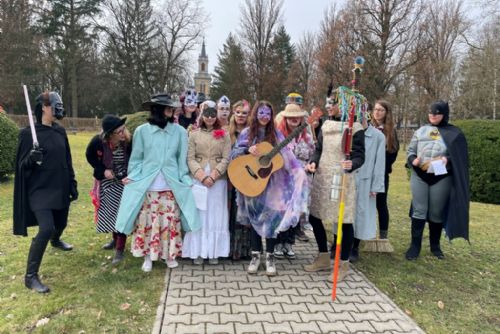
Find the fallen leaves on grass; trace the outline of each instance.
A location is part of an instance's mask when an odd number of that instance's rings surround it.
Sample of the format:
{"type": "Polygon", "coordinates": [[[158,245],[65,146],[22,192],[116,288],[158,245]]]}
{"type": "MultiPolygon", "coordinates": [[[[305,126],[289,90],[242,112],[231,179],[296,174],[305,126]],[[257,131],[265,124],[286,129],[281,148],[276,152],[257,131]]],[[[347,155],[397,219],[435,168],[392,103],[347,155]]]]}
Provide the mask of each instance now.
{"type": "Polygon", "coordinates": [[[129,309],[131,305],[132,304],[126,303],[124,303],[120,305],[120,310],[124,311],[125,310],[129,309]]]}
{"type": "Polygon", "coordinates": [[[443,303],[440,299],[437,303],[438,308],[442,310],[443,310],[445,305],[444,306],[444,301],[443,303]]]}

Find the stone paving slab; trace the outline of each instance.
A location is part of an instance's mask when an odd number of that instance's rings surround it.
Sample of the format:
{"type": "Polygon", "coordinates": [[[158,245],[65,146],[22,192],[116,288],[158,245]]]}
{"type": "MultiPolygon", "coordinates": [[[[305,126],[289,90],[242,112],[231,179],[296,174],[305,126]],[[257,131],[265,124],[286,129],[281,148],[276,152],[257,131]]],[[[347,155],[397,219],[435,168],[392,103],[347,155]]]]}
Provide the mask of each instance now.
{"type": "Polygon", "coordinates": [[[181,260],[178,268],[166,270],[165,287],[161,297],[152,333],[156,334],[207,333],[334,333],[361,333],[414,334],[425,333],[417,325],[384,294],[378,289],[361,273],[351,266],[350,272],[345,281],[338,283],[337,301],[331,302],[331,276],[329,272],[310,273],[303,271],[303,265],[311,262],[316,252],[314,238],[311,233],[309,242],[305,243],[298,241],[294,249],[298,255],[296,260],[278,260],[277,264],[278,276],[268,278],[262,270],[256,275],[249,275],[245,272],[248,261],[239,262],[228,260],[221,260],[218,265],[193,265],[191,261],[181,260]]]}

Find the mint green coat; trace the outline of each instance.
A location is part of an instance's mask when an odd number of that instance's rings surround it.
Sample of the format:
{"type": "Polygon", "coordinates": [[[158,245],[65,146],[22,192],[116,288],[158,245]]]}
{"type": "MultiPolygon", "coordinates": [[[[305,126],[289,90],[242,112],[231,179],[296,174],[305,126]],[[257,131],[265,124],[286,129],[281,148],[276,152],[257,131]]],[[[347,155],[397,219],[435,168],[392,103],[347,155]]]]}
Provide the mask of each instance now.
{"type": "Polygon", "coordinates": [[[188,140],[186,130],[177,124],[168,123],[165,129],[146,123],[136,129],[133,136],[132,150],[128,167],[128,178],[132,181],[124,187],[116,222],[116,230],[127,235],[133,232],[136,219],[144,201],[147,190],[160,171],[167,181],[180,208],[182,227],[184,231],[195,231],[201,228],[201,224],[191,189],[192,183],[187,164],[187,154],[188,140]]]}

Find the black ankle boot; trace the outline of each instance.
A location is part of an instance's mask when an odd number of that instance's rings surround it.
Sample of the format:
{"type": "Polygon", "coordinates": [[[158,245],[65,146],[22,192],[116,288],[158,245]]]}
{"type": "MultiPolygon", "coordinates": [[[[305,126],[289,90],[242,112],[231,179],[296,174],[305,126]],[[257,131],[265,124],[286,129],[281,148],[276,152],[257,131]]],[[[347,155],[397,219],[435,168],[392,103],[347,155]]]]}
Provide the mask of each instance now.
{"type": "Polygon", "coordinates": [[[443,226],[441,223],[437,223],[429,222],[429,233],[430,247],[431,253],[439,259],[444,259],[444,255],[440,247],[440,240],[442,232],[443,226]]]}
{"type": "Polygon", "coordinates": [[[57,240],[50,240],[52,247],[57,248],[63,251],[71,251],[73,248],[73,246],[59,239],[55,239],[57,240]]]}
{"type": "Polygon", "coordinates": [[[358,261],[359,259],[359,249],[357,248],[353,248],[350,253],[349,258],[349,262],[354,263],[358,261]]]}
{"type": "Polygon", "coordinates": [[[107,250],[111,250],[115,248],[115,241],[113,238],[112,240],[102,246],[102,249],[107,250]]]}
{"type": "Polygon", "coordinates": [[[41,293],[46,293],[50,292],[50,289],[40,281],[38,274],[35,274],[31,275],[25,275],[25,286],[29,289],[35,290],[36,292],[41,293]]]}
{"type": "Polygon", "coordinates": [[[50,291],[48,287],[41,283],[38,275],[38,271],[46,248],[48,240],[38,240],[33,237],[28,256],[26,273],[25,278],[25,286],[30,289],[32,289],[40,293],[46,293],[50,291]]]}
{"type": "Polygon", "coordinates": [[[412,218],[411,227],[411,244],[405,255],[407,260],[416,260],[420,253],[423,233],[425,225],[425,220],[412,218]]]}

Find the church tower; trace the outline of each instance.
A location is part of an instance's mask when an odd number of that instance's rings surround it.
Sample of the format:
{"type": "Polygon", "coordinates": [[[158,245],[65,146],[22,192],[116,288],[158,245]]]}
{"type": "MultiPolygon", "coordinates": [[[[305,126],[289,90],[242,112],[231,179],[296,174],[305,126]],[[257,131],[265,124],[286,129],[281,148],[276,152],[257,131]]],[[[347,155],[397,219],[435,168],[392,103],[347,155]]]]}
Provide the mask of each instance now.
{"type": "Polygon", "coordinates": [[[210,89],[211,77],[208,71],[208,57],[206,53],[205,45],[205,41],[203,39],[202,49],[201,53],[198,59],[198,71],[194,77],[195,88],[197,91],[205,94],[208,98],[210,94],[210,89]]]}

